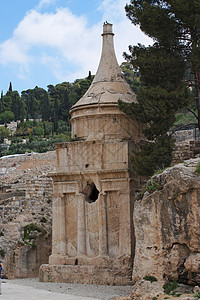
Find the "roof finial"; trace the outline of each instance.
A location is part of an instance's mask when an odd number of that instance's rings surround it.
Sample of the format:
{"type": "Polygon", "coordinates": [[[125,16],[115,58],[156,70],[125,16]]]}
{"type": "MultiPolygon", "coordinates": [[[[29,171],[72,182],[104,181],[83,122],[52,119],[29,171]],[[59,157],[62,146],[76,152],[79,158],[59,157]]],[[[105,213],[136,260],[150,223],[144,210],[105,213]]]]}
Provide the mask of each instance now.
{"type": "Polygon", "coordinates": [[[101,35],[107,34],[105,35],[109,34],[114,35],[112,32],[112,24],[107,22],[106,20],[103,24],[103,34],[101,35]]]}

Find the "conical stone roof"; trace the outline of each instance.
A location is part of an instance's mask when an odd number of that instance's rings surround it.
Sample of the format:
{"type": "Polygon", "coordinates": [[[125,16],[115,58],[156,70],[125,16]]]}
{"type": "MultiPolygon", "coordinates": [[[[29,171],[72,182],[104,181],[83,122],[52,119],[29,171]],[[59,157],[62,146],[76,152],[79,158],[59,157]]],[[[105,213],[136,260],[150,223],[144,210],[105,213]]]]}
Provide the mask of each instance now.
{"type": "Polygon", "coordinates": [[[71,112],[75,108],[85,105],[102,104],[117,104],[119,99],[125,102],[136,102],[136,96],[124,79],[117,61],[115,53],[113,39],[112,24],[108,24],[106,21],[103,26],[103,41],[102,52],[100,61],[98,69],[93,81],[90,87],[81,99],[72,107],[71,112]]]}
{"type": "Polygon", "coordinates": [[[105,140],[110,141],[112,140],[131,139],[135,141],[140,139],[140,126],[119,109],[118,102],[120,100],[129,103],[136,102],[136,96],[123,77],[115,55],[113,40],[112,24],[106,22],[103,26],[103,41],[102,54],[97,72],[91,85],[87,91],[83,96],[70,110],[71,116],[71,121],[72,137],[76,137],[82,139],[90,141],[99,140],[105,140]]]}

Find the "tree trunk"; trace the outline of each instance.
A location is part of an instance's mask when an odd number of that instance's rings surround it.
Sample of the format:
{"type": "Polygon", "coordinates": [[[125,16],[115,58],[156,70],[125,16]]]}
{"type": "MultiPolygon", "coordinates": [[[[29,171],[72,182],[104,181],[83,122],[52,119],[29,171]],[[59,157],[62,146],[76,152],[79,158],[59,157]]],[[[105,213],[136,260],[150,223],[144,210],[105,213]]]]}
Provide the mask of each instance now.
{"type": "Polygon", "coordinates": [[[196,75],[196,103],[198,114],[198,127],[200,131],[200,72],[197,72],[196,75]]]}

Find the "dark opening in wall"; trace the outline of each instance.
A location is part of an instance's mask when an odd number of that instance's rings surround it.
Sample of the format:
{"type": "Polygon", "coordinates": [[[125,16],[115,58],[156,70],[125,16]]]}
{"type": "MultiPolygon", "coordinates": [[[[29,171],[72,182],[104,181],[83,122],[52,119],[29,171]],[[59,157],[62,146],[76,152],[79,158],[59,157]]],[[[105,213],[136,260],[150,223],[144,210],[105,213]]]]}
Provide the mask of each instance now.
{"type": "Polygon", "coordinates": [[[92,203],[96,201],[98,198],[99,192],[94,183],[94,182],[90,183],[87,183],[87,185],[84,190],[83,192],[85,195],[85,201],[89,202],[87,203],[92,203]]]}

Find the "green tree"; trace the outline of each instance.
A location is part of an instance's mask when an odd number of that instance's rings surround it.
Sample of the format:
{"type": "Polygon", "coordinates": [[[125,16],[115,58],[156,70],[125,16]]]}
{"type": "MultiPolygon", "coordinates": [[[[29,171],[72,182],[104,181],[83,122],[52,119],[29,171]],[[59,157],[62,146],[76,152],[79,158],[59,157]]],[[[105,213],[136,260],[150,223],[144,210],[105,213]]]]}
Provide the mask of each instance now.
{"type": "Polygon", "coordinates": [[[26,118],[27,120],[30,118],[34,119],[39,118],[43,115],[43,116],[45,119],[49,117],[50,115],[50,106],[49,104],[46,90],[37,86],[33,89],[29,89],[25,91],[22,91],[22,96],[24,103],[25,101],[26,109],[26,118]],[[46,113],[44,110],[46,107],[46,113]]]}
{"type": "Polygon", "coordinates": [[[4,126],[0,126],[0,143],[3,143],[4,142],[4,138],[5,138],[9,137],[10,133],[9,129],[5,128],[4,126]]]}
{"type": "Polygon", "coordinates": [[[146,47],[142,45],[134,46],[129,46],[130,54],[125,54],[127,60],[140,72],[140,78],[143,88],[139,90],[137,97],[138,104],[126,105],[122,103],[120,105],[123,110],[136,120],[146,124],[144,133],[149,143],[144,143],[140,145],[140,151],[133,154],[132,162],[135,170],[142,175],[151,175],[157,169],[165,167],[170,165],[172,159],[173,141],[168,132],[175,120],[175,115],[177,111],[189,105],[193,99],[189,89],[192,83],[198,100],[198,72],[195,71],[198,65],[193,63],[195,56],[195,61],[199,55],[199,36],[200,32],[199,27],[199,16],[200,2],[195,1],[171,0],[164,1],[160,0],[130,0],[131,4],[126,6],[126,11],[129,18],[135,25],[139,25],[142,31],[154,39],[154,45],[146,47]],[[186,77],[187,70],[189,75],[186,77]]]}
{"type": "Polygon", "coordinates": [[[12,92],[12,83],[10,81],[9,88],[9,92],[12,92]]]}
{"type": "Polygon", "coordinates": [[[51,109],[50,104],[49,97],[46,91],[45,91],[42,98],[41,109],[41,114],[43,123],[45,121],[49,121],[51,116],[51,109]]]}
{"type": "Polygon", "coordinates": [[[0,124],[9,123],[13,121],[14,120],[14,116],[13,112],[9,111],[4,111],[6,112],[0,113],[0,124]]]}
{"type": "Polygon", "coordinates": [[[13,93],[8,91],[6,94],[6,95],[3,96],[3,101],[2,99],[3,105],[3,112],[8,111],[12,110],[11,109],[12,100],[11,93],[13,93]]]}
{"type": "Polygon", "coordinates": [[[14,121],[21,120],[23,113],[23,104],[20,96],[18,92],[16,91],[11,91],[13,92],[9,92],[11,97],[11,110],[14,114],[15,118],[13,119],[16,120],[14,121]]]}
{"type": "Polygon", "coordinates": [[[140,75],[137,69],[136,70],[130,62],[123,62],[120,66],[120,67],[125,79],[132,89],[136,94],[140,91],[139,90],[141,87],[140,75]]]}
{"type": "MultiPolygon", "coordinates": [[[[198,0],[131,0],[130,5],[126,5],[126,9],[127,15],[134,25],[139,25],[143,32],[154,39],[155,43],[161,48],[165,49],[168,53],[178,55],[182,59],[185,70],[182,80],[185,80],[188,88],[194,88],[196,106],[198,114],[196,115],[199,129],[200,129],[200,1],[198,0]]],[[[134,56],[132,56],[132,61],[134,60],[134,56]]]]}
{"type": "Polygon", "coordinates": [[[0,105],[0,113],[3,112],[3,91],[1,91],[0,105]]]}

